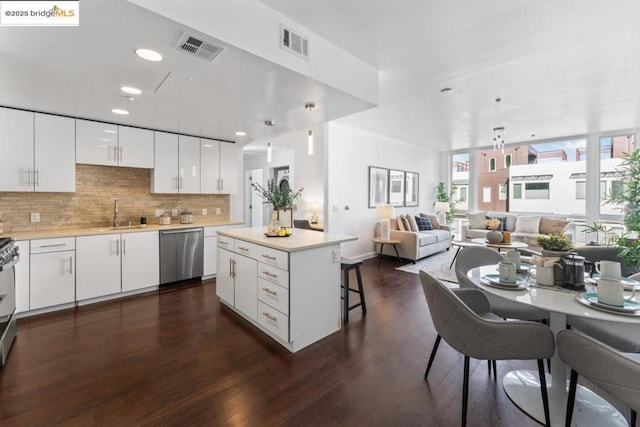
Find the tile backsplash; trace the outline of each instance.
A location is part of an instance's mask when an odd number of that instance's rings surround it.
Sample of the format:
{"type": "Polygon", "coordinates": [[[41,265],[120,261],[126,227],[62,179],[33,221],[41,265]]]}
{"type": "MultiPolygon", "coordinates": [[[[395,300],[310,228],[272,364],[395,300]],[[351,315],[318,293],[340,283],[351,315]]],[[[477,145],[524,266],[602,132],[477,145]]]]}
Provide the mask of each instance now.
{"type": "Polygon", "coordinates": [[[156,209],[163,209],[170,214],[172,209],[177,209],[179,213],[185,210],[191,211],[196,222],[200,219],[229,219],[229,195],[150,194],[150,171],[146,169],[88,165],[77,164],[76,169],[76,193],[54,193],[0,192],[0,210],[4,228],[4,233],[56,229],[103,227],[112,225],[114,210],[114,201],[118,199],[120,225],[126,225],[128,220],[137,225],[142,214],[146,216],[149,224],[158,223],[155,214],[156,209]],[[33,212],[40,212],[40,223],[31,223],[29,215],[33,212]],[[215,215],[216,208],[220,208],[220,215],[215,215]],[[205,207],[208,211],[204,217],[202,211],[205,207]]]}

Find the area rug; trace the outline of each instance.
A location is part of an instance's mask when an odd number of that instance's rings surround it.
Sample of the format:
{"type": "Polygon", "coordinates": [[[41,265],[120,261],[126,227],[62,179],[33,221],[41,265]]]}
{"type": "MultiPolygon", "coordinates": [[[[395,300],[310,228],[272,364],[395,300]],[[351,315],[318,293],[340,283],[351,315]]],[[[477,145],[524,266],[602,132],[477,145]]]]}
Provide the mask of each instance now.
{"type": "Polygon", "coordinates": [[[455,275],[454,267],[450,269],[449,267],[456,252],[455,248],[453,248],[448,251],[440,252],[422,259],[418,261],[414,264],[411,262],[402,266],[395,268],[396,270],[413,274],[419,274],[419,270],[424,270],[436,278],[450,282],[457,283],[457,279],[455,275]]]}

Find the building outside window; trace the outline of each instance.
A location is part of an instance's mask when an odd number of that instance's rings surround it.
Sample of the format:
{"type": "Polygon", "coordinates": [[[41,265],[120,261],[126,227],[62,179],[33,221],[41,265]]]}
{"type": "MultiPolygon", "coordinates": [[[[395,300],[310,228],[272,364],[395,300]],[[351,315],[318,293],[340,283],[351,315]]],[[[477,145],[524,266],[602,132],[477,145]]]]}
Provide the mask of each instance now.
{"type": "Polygon", "coordinates": [[[504,157],[504,166],[505,168],[509,168],[511,165],[512,155],[510,154],[505,154],[504,157]]]}
{"type": "Polygon", "coordinates": [[[483,187],[483,195],[482,199],[484,203],[491,203],[491,187],[483,187]]]}
{"type": "Polygon", "coordinates": [[[453,199],[457,201],[456,206],[458,211],[466,211],[469,209],[468,202],[469,176],[469,152],[465,153],[456,153],[451,156],[452,161],[451,174],[451,183],[456,187],[456,192],[453,199]]]}
{"type": "Polygon", "coordinates": [[[495,172],[496,170],[496,158],[491,158],[490,161],[489,171],[491,172],[495,172]]]}
{"type": "Polygon", "coordinates": [[[549,191],[550,185],[547,181],[547,183],[525,183],[525,198],[530,200],[533,199],[549,199],[549,191]]]}
{"type": "Polygon", "coordinates": [[[522,197],[522,184],[520,183],[514,183],[513,186],[513,199],[521,199],[522,197]]]}

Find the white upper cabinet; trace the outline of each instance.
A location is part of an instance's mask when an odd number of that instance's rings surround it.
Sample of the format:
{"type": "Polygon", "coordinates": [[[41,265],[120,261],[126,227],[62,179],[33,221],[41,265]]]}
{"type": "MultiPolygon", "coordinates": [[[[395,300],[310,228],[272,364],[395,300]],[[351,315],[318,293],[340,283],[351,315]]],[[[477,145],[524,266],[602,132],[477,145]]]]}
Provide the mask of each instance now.
{"type": "Polygon", "coordinates": [[[76,119],[76,163],[99,165],[114,166],[118,165],[118,126],[112,124],[76,119]]]}
{"type": "Polygon", "coordinates": [[[215,194],[220,192],[220,174],[219,147],[220,143],[218,141],[201,138],[201,169],[202,173],[201,180],[201,192],[207,194],[215,194]]]}
{"type": "Polygon", "coordinates": [[[155,132],[155,166],[151,175],[151,193],[177,193],[200,194],[200,138],[160,132],[155,132]]]}
{"type": "Polygon", "coordinates": [[[120,166],[146,168],[150,169],[154,167],[154,131],[92,121],[77,119],[76,124],[76,163],[112,166],[120,166]]]}
{"type": "Polygon", "coordinates": [[[34,113],[4,108],[0,108],[0,147],[2,151],[0,158],[0,190],[5,191],[33,191],[34,169],[33,161],[34,155],[34,113]]]}
{"type": "Polygon", "coordinates": [[[5,108],[0,108],[0,147],[2,151],[0,158],[0,191],[33,192],[75,192],[75,136],[74,119],[5,108]]]}
{"type": "Polygon", "coordinates": [[[238,190],[238,178],[237,178],[239,166],[238,164],[237,153],[238,148],[235,144],[220,142],[220,157],[219,155],[220,164],[219,168],[220,172],[220,193],[229,194],[235,194],[238,190]]]}
{"type": "Polygon", "coordinates": [[[34,165],[35,173],[34,181],[35,191],[40,192],[75,192],[76,187],[75,158],[75,120],[71,118],[35,113],[35,161],[34,165]]]}
{"type": "Polygon", "coordinates": [[[181,135],[179,137],[179,193],[199,194],[201,192],[200,187],[200,138],[181,135]]]}
{"type": "Polygon", "coordinates": [[[205,139],[201,139],[201,156],[202,174],[201,189],[202,193],[213,194],[235,194],[237,191],[237,173],[238,167],[236,155],[238,150],[234,144],[205,139]]]}
{"type": "Polygon", "coordinates": [[[118,126],[119,166],[145,168],[150,169],[154,168],[154,132],[150,130],[136,128],[124,126],[118,126]]]}

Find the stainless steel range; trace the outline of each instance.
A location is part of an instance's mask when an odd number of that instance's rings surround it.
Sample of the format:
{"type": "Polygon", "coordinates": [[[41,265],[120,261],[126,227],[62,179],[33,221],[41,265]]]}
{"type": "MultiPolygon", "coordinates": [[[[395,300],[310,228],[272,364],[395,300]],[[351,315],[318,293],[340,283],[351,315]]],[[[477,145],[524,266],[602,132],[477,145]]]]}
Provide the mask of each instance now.
{"type": "Polygon", "coordinates": [[[13,240],[9,238],[0,238],[0,342],[0,367],[5,365],[9,351],[16,334],[17,324],[15,309],[16,305],[15,272],[15,266],[20,258],[18,248],[13,240]]]}

